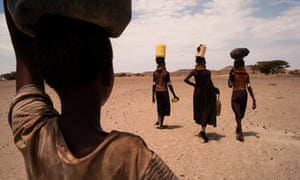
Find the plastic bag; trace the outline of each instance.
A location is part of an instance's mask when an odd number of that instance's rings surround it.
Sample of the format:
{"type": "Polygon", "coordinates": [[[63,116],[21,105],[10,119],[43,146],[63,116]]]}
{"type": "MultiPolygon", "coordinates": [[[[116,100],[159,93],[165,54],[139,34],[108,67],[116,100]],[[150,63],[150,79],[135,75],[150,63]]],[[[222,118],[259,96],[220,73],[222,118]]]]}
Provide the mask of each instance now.
{"type": "Polygon", "coordinates": [[[98,25],[106,30],[110,37],[118,37],[123,31],[128,24],[131,18],[131,0],[8,0],[7,3],[8,10],[10,13],[15,23],[19,30],[29,35],[30,36],[34,37],[35,33],[32,29],[33,25],[40,19],[40,17],[46,14],[51,14],[65,16],[71,18],[88,22],[98,25]]]}
{"type": "Polygon", "coordinates": [[[246,48],[237,48],[233,49],[230,53],[231,58],[235,59],[242,58],[243,58],[249,54],[251,52],[246,48]]]}

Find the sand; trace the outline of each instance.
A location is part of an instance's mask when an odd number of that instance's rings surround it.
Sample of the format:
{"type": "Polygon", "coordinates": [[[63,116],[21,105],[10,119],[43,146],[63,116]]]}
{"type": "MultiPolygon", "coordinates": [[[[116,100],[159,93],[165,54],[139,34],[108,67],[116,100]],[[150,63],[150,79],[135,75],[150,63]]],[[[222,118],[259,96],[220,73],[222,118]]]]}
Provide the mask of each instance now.
{"type": "MultiPolygon", "coordinates": [[[[288,75],[252,75],[251,80],[257,102],[257,110],[251,110],[251,98],[248,99],[248,105],[245,117],[243,121],[243,127],[245,134],[245,142],[240,142],[235,139],[235,125],[234,116],[230,106],[231,90],[227,86],[227,76],[213,75],[213,82],[221,91],[222,110],[221,114],[217,119],[217,127],[208,126],[207,131],[210,142],[205,144],[197,135],[201,128],[193,122],[192,99],[193,88],[183,82],[184,76],[170,76],[180,101],[171,105],[171,116],[165,118],[165,123],[169,127],[165,129],[157,129],[154,124],[156,120],[156,105],[151,102],[151,77],[116,77],[114,88],[109,100],[102,109],[102,117],[101,124],[106,131],[117,130],[131,132],[139,135],[144,138],[148,146],[152,149],[170,166],[180,179],[222,179],[226,180],[237,179],[271,179],[300,179],[300,93],[300,77],[288,75]]],[[[0,130],[1,134],[0,145],[0,179],[26,179],[23,160],[20,153],[13,143],[12,134],[7,121],[7,115],[10,102],[15,93],[15,81],[0,81],[0,130]]],[[[52,98],[56,107],[60,108],[58,98],[52,89],[46,88],[52,98]]]]}

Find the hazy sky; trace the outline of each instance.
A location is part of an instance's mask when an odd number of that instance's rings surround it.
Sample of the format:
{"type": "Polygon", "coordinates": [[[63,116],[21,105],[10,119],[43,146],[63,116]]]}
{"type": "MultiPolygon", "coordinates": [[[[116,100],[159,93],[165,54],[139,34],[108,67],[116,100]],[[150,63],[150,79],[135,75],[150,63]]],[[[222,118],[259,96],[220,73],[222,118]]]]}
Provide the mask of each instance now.
{"type": "MultiPolygon", "coordinates": [[[[152,71],[155,67],[155,45],[161,43],[165,43],[167,47],[166,63],[169,71],[174,71],[180,69],[192,68],[195,64],[195,48],[201,43],[205,43],[207,47],[206,59],[207,59],[207,68],[217,70],[233,63],[228,53],[234,48],[239,47],[246,47],[250,50],[250,54],[245,58],[246,64],[254,64],[258,61],[267,60],[275,60],[280,59],[288,61],[291,65],[291,69],[300,69],[300,0],[132,0],[132,20],[122,35],[118,38],[112,40],[114,52],[114,66],[116,72],[137,72],[152,71]]],[[[15,70],[15,61],[3,13],[3,7],[1,3],[0,10],[0,74],[15,70]]]]}

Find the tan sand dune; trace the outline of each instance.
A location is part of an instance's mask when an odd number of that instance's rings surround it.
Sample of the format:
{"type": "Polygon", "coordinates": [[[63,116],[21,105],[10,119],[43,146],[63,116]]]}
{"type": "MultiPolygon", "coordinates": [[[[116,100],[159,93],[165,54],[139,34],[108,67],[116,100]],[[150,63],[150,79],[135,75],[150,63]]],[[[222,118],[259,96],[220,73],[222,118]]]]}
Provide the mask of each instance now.
{"type": "MultiPolygon", "coordinates": [[[[192,97],[193,89],[183,82],[183,76],[171,77],[176,93],[180,97],[180,101],[171,106],[171,116],[166,118],[167,129],[156,129],[154,125],[156,118],[156,105],[151,103],[151,77],[117,77],[111,97],[102,109],[102,127],[108,131],[114,130],[127,131],[143,136],[148,146],[160,155],[181,179],[224,179],[229,180],[234,179],[271,179],[300,179],[300,77],[287,75],[273,75],[269,76],[257,75],[252,75],[251,80],[257,102],[257,110],[251,110],[251,98],[249,97],[246,115],[243,121],[243,127],[245,134],[245,142],[241,143],[235,139],[235,125],[234,116],[230,106],[231,90],[227,86],[227,76],[212,76],[213,81],[221,92],[222,110],[221,114],[217,119],[218,123],[216,128],[209,126],[207,131],[210,142],[205,144],[197,135],[201,128],[194,123],[192,113],[192,97]]],[[[7,113],[10,101],[15,92],[15,81],[0,81],[0,130],[1,134],[0,143],[0,179],[26,179],[22,157],[14,145],[10,129],[7,122],[7,113]]],[[[58,98],[51,88],[46,89],[54,100],[55,106],[59,108],[58,98]]]]}

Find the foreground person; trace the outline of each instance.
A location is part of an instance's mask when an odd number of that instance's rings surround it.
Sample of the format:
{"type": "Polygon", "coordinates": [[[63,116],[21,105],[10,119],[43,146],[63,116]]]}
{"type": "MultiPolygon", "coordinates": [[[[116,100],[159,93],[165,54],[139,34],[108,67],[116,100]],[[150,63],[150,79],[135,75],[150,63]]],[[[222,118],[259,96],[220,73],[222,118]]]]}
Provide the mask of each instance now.
{"type": "MultiPolygon", "coordinates": [[[[121,33],[120,29],[105,28],[100,25],[62,16],[49,14],[39,18],[31,27],[30,32],[20,30],[22,25],[17,23],[19,19],[14,16],[18,9],[13,9],[15,4],[8,0],[4,0],[5,14],[16,57],[17,70],[16,89],[17,93],[12,102],[9,113],[9,123],[12,129],[15,143],[23,155],[28,179],[72,179],[76,180],[89,179],[95,180],[106,179],[178,179],[158,155],[148,148],[142,138],[133,134],[115,131],[106,132],[102,129],[100,119],[101,107],[110,95],[113,85],[112,49],[109,36],[117,36],[121,33]],[[45,91],[44,81],[56,91],[59,96],[61,104],[61,115],[53,106],[52,101],[45,91]]],[[[120,14],[128,17],[122,20],[123,30],[130,20],[130,10],[128,14],[120,14]]],[[[130,1],[123,1],[123,8],[130,9],[130,1]]],[[[103,18],[109,19],[108,14],[103,18]]],[[[84,12],[88,9],[80,9],[84,12]]]]}
{"type": "Polygon", "coordinates": [[[193,107],[194,119],[197,124],[201,125],[201,130],[199,136],[203,138],[205,143],[209,141],[209,140],[206,134],[206,125],[213,125],[215,128],[217,124],[216,115],[216,94],[220,93],[218,88],[215,87],[211,79],[211,72],[206,69],[206,63],[205,56],[206,46],[202,44],[197,48],[196,59],[196,64],[195,69],[190,72],[184,80],[188,84],[194,87],[193,103],[193,107]],[[194,81],[189,80],[193,77],[194,81]]]}
{"type": "Polygon", "coordinates": [[[232,94],[231,101],[232,109],[235,115],[236,125],[237,123],[236,132],[236,139],[242,142],[244,141],[244,138],[242,128],[242,120],[245,114],[246,109],[247,105],[248,96],[247,89],[252,99],[252,109],[256,109],[256,102],[252,88],[250,82],[250,77],[248,73],[246,72],[244,58],[246,56],[249,54],[249,50],[245,48],[235,48],[237,49],[232,50],[230,54],[231,56],[234,60],[234,66],[230,73],[228,82],[228,86],[233,89],[232,94]]]}

